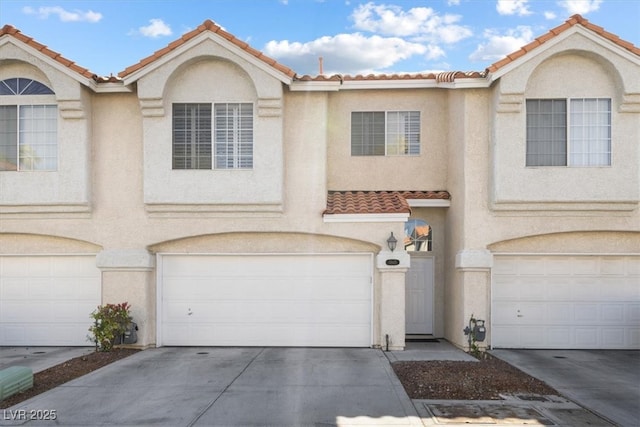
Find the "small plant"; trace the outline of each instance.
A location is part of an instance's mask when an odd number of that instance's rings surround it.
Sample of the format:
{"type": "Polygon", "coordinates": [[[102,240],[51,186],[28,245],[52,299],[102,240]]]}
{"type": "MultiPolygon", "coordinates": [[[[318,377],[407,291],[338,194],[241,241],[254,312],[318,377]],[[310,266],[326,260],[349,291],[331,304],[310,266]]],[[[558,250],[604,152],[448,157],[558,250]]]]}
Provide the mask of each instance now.
{"type": "MultiPolygon", "coordinates": [[[[469,325],[464,329],[464,333],[468,336],[469,352],[471,355],[478,359],[482,359],[486,358],[486,354],[482,350],[477,344],[477,333],[479,324],[484,328],[484,321],[476,319],[472,313],[469,321],[469,325]]],[[[485,338],[481,338],[482,341],[485,338]]]]}
{"type": "Polygon", "coordinates": [[[131,306],[126,302],[118,304],[107,304],[102,306],[98,306],[96,310],[91,313],[91,318],[95,321],[89,329],[90,334],[89,339],[95,343],[96,351],[103,351],[107,352],[112,350],[117,337],[122,336],[125,332],[132,321],[132,318],[129,311],[131,306]]]}

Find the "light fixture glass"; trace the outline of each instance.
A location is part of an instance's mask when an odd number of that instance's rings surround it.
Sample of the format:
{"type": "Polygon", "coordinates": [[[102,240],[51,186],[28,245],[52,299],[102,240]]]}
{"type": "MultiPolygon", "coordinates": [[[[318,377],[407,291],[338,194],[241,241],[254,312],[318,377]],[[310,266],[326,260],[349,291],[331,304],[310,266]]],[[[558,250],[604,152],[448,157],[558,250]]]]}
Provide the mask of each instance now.
{"type": "Polygon", "coordinates": [[[395,249],[397,245],[397,240],[394,236],[392,231],[391,234],[389,238],[387,240],[387,244],[390,251],[393,252],[395,249]]]}

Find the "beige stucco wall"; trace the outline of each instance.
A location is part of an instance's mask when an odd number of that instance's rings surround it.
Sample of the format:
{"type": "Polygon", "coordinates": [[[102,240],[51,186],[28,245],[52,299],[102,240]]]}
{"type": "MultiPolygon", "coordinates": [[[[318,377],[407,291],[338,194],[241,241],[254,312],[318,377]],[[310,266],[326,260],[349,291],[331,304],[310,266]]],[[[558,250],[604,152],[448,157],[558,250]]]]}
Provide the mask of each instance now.
{"type": "Polygon", "coordinates": [[[467,91],[450,95],[450,116],[468,118],[460,130],[450,129],[450,149],[465,155],[461,158],[449,156],[449,189],[453,200],[447,216],[447,274],[445,330],[449,340],[463,347],[467,344],[462,330],[472,316],[490,321],[492,253],[623,253],[638,253],[640,249],[639,167],[638,146],[640,127],[639,115],[630,93],[638,93],[638,64],[633,65],[624,55],[618,56],[579,33],[557,43],[543,53],[512,69],[487,91],[467,91]],[[599,168],[525,168],[525,99],[529,97],[573,97],[612,97],[612,166],[599,168]]]}
{"type": "MultiPolygon", "coordinates": [[[[139,345],[146,346],[155,344],[156,297],[155,253],[170,252],[231,253],[315,253],[338,252],[378,253],[392,230],[401,236],[403,223],[324,223],[322,215],[326,202],[328,99],[326,94],[288,93],[277,116],[264,119],[280,122],[282,135],[275,146],[265,145],[264,149],[272,149],[280,159],[264,166],[261,148],[256,151],[256,168],[269,167],[269,177],[279,177],[274,182],[280,209],[271,212],[199,210],[180,194],[167,201],[188,206],[188,209],[157,211],[150,209],[145,193],[150,181],[154,184],[155,174],[147,175],[150,166],[147,156],[160,144],[170,145],[170,113],[158,116],[141,104],[138,92],[94,94],[90,96],[91,116],[90,163],[91,177],[88,191],[92,201],[89,213],[68,212],[56,215],[46,213],[6,216],[0,218],[1,252],[14,254],[59,253],[96,253],[96,263],[102,271],[102,303],[130,302],[135,321],[139,324],[139,345]],[[155,121],[163,122],[157,129],[153,125],[155,121]]],[[[372,270],[374,303],[374,345],[381,345],[384,334],[391,331],[394,343],[404,344],[404,324],[398,320],[401,312],[394,302],[404,299],[403,288],[398,286],[398,275],[391,272],[386,278],[372,270]],[[384,318],[380,299],[390,291],[391,299],[385,308],[388,319],[384,318]],[[383,289],[382,284],[385,280],[391,284],[383,289]]],[[[233,89],[227,81],[239,71],[228,62],[207,59],[191,62],[171,76],[172,81],[186,80],[177,89],[194,92],[198,86],[193,80],[204,79],[212,70],[228,76],[221,82],[233,89]]],[[[264,196],[262,187],[244,182],[242,189],[237,189],[243,199],[255,201],[264,196]]],[[[257,147],[274,133],[257,125],[255,142],[257,147]]],[[[168,100],[185,101],[185,92],[170,90],[165,94],[168,100]]],[[[242,181],[244,171],[224,171],[242,181]]],[[[239,78],[252,94],[247,76],[239,78]]],[[[158,150],[168,156],[162,161],[170,163],[170,152],[158,150]]],[[[269,77],[259,84],[273,84],[273,78],[269,77]]],[[[186,171],[212,175],[214,171],[186,171]]],[[[165,173],[171,175],[172,171],[165,166],[165,173]]]]}
{"type": "Polygon", "coordinates": [[[143,97],[152,97],[155,108],[143,111],[144,171],[144,199],[149,208],[159,212],[181,210],[214,210],[277,211],[281,209],[283,188],[282,107],[282,83],[275,78],[267,76],[251,64],[238,58],[232,58],[211,40],[205,40],[191,50],[161,65],[158,70],[142,77],[138,83],[142,106],[146,105],[143,97]],[[214,103],[251,103],[254,107],[253,123],[254,127],[253,163],[252,169],[234,170],[172,170],[172,103],[197,103],[201,102],[214,103]]]}
{"type": "MultiPolygon", "coordinates": [[[[61,102],[60,141],[60,171],[47,176],[71,174],[56,181],[56,190],[15,174],[0,174],[0,185],[13,186],[13,199],[2,199],[2,209],[18,202],[16,187],[40,194],[25,211],[0,216],[0,254],[69,253],[97,254],[97,263],[103,272],[103,303],[129,300],[140,328],[140,345],[155,344],[156,275],[154,254],[167,252],[232,253],[308,253],[347,252],[372,253],[377,260],[389,255],[384,249],[390,232],[402,237],[404,222],[327,222],[323,219],[327,190],[447,190],[452,195],[449,208],[413,208],[412,217],[425,220],[434,227],[435,291],[434,333],[462,347],[467,344],[463,331],[471,315],[479,319],[489,315],[492,253],[602,253],[640,253],[639,164],[640,119],[629,94],[639,94],[638,66],[578,33],[505,74],[488,89],[345,90],[336,92],[295,92],[245,57],[238,58],[206,37],[190,49],[178,52],[139,79],[130,93],[95,93],[38,59],[31,62],[8,43],[3,50],[23,59],[0,62],[0,78],[33,75],[73,100],[61,102]],[[613,103],[614,154],[611,168],[524,168],[524,98],[552,96],[611,96],[613,103]],[[255,167],[253,171],[171,171],[171,103],[225,100],[237,101],[251,99],[256,105],[255,167]],[[421,155],[405,157],[351,157],[350,152],[350,123],[351,111],[421,110],[421,155]],[[576,77],[575,82],[560,85],[556,70],[576,77]],[[69,189],[61,185],[71,179],[69,189]]],[[[384,345],[387,332],[394,347],[404,346],[404,265],[397,269],[373,268],[374,345],[384,345]]]]}
{"type": "Polygon", "coordinates": [[[447,129],[448,125],[447,92],[439,89],[422,90],[418,89],[411,90],[345,91],[330,94],[327,136],[329,143],[327,155],[328,159],[328,172],[327,181],[329,190],[441,190],[447,187],[447,164],[442,160],[448,158],[447,129]],[[401,156],[351,156],[351,113],[361,111],[421,111],[421,155],[401,156]]]}
{"type": "Polygon", "coordinates": [[[88,211],[90,200],[90,162],[87,161],[90,155],[91,104],[89,94],[77,81],[58,71],[45,61],[36,58],[10,42],[0,46],[0,80],[19,77],[33,79],[42,83],[54,91],[55,95],[0,96],[0,105],[17,105],[19,99],[27,99],[34,104],[57,104],[58,112],[58,169],[54,171],[31,171],[27,173],[0,172],[0,213],[21,213],[39,211],[55,212],[88,211]]]}
{"type": "Polygon", "coordinates": [[[627,112],[625,93],[640,93],[636,69],[628,59],[616,55],[581,34],[573,34],[502,77],[494,92],[497,103],[493,117],[495,132],[493,136],[494,161],[492,202],[495,209],[526,210],[632,210],[640,199],[640,148],[634,141],[640,140],[640,129],[637,114],[627,112]],[[530,98],[610,98],[612,110],[611,119],[611,167],[525,167],[526,139],[526,114],[525,101],[530,98]]]}

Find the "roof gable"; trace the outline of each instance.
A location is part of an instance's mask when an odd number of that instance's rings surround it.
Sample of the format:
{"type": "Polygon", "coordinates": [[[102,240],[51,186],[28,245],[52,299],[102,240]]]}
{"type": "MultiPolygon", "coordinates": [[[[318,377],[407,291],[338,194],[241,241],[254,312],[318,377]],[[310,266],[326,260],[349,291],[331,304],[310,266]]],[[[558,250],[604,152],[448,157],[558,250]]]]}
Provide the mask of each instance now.
{"type": "Polygon", "coordinates": [[[558,39],[561,35],[565,35],[578,27],[580,27],[595,35],[597,35],[610,42],[620,47],[625,51],[640,57],[640,49],[629,42],[622,40],[615,34],[605,31],[603,28],[591,23],[580,15],[576,14],[562,24],[552,29],[521,48],[489,66],[486,70],[494,79],[504,74],[504,69],[526,60],[528,56],[535,54],[538,50],[542,49],[558,39]]]}
{"type": "Polygon", "coordinates": [[[6,43],[11,43],[24,49],[24,47],[35,50],[44,60],[52,65],[56,68],[68,74],[73,78],[86,84],[90,82],[99,80],[97,76],[87,69],[79,66],[72,61],[62,56],[61,54],[50,49],[46,46],[37,42],[32,38],[24,34],[14,27],[10,25],[5,25],[0,30],[0,46],[6,43]]]}
{"type": "Polygon", "coordinates": [[[126,82],[136,80],[152,70],[152,64],[159,64],[164,60],[173,57],[207,36],[262,69],[270,73],[283,82],[289,83],[296,75],[294,71],[260,52],[221,28],[209,19],[195,29],[185,34],[180,38],[133,65],[118,74],[126,82]]]}

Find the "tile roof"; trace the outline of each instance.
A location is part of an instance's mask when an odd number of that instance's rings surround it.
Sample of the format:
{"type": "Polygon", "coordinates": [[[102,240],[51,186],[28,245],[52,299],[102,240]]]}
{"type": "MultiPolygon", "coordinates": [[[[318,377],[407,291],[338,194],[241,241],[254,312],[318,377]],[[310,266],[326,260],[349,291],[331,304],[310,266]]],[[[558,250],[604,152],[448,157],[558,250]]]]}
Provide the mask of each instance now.
{"type": "Polygon", "coordinates": [[[632,44],[621,39],[616,35],[606,31],[603,28],[593,24],[579,14],[575,14],[562,24],[552,29],[545,34],[535,39],[531,42],[520,49],[508,55],[504,58],[489,66],[486,70],[488,72],[494,72],[552,39],[575,25],[580,25],[589,30],[594,32],[599,35],[620,46],[634,54],[640,56],[640,49],[632,44]]]}
{"type": "Polygon", "coordinates": [[[445,191],[328,191],[327,206],[324,212],[325,215],[340,214],[379,214],[410,213],[411,211],[407,199],[450,199],[450,194],[445,191]]]}
{"type": "Polygon", "coordinates": [[[65,58],[60,54],[37,42],[32,38],[25,35],[11,25],[6,25],[0,29],[0,37],[7,35],[15,38],[82,76],[98,83],[114,83],[155,61],[184,44],[191,39],[206,31],[210,31],[219,35],[248,53],[291,78],[301,81],[325,82],[330,81],[389,81],[412,80],[434,80],[439,83],[443,82],[448,83],[460,79],[483,78],[528,53],[572,27],[576,25],[580,25],[627,50],[636,55],[640,56],[640,49],[632,44],[607,31],[576,14],[564,23],[488,67],[483,72],[473,71],[465,72],[457,71],[434,73],[400,74],[336,75],[328,77],[324,75],[312,76],[307,75],[299,76],[292,70],[260,52],[221,28],[212,21],[207,20],[195,29],[144,59],[120,72],[117,77],[113,76],[101,77],[65,58]]]}
{"type": "Polygon", "coordinates": [[[37,42],[32,38],[24,34],[14,27],[10,25],[4,25],[0,30],[0,37],[7,35],[11,36],[43,54],[51,58],[64,66],[88,79],[91,79],[97,81],[101,81],[101,79],[93,73],[87,69],[79,66],[73,62],[65,58],[59,53],[51,50],[46,46],[37,42]]]}
{"type": "Polygon", "coordinates": [[[206,20],[195,29],[185,34],[180,38],[171,43],[164,48],[157,51],[153,54],[143,59],[139,62],[127,68],[117,75],[122,78],[133,73],[179,47],[195,37],[207,31],[215,33],[277,70],[292,78],[297,75],[294,71],[260,52],[234,36],[227,32],[210,20],[206,20]]]}
{"type": "Polygon", "coordinates": [[[306,75],[296,77],[296,81],[386,81],[411,80],[434,80],[438,82],[452,82],[456,79],[467,78],[482,78],[486,77],[486,72],[470,71],[466,72],[458,71],[451,71],[449,72],[432,73],[400,74],[375,74],[363,75],[359,74],[354,76],[348,75],[343,75],[335,74],[331,76],[321,75],[314,76],[306,75]]]}

